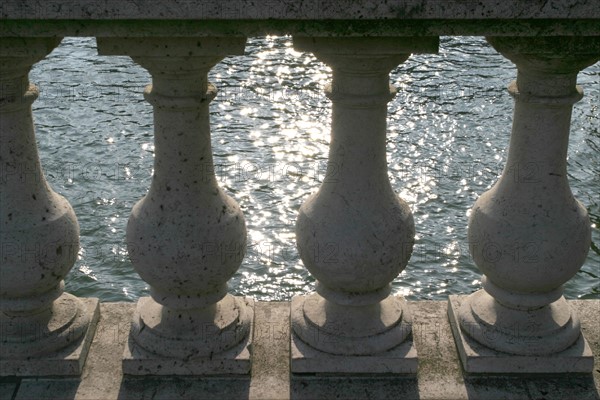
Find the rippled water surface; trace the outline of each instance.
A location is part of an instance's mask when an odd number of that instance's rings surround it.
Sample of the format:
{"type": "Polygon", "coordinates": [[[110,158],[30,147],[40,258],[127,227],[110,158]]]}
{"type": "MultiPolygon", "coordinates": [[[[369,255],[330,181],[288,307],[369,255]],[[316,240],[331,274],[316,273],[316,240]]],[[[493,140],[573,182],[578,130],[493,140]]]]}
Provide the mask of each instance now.
{"type": "MultiPolygon", "coordinates": [[[[482,38],[455,38],[442,38],[438,55],[415,55],[391,73],[391,83],[400,89],[397,96],[389,105],[387,151],[390,179],[396,192],[412,206],[417,231],[416,244],[407,269],[393,282],[394,292],[406,294],[409,299],[443,299],[449,294],[470,293],[480,288],[480,275],[469,255],[466,236],[468,211],[476,199],[494,183],[504,166],[514,103],[505,88],[517,74],[513,64],[496,53],[482,38]]],[[[240,205],[246,217],[249,237],[246,259],[230,283],[232,293],[249,295],[259,300],[284,300],[313,289],[314,280],[304,268],[294,245],[294,223],[298,209],[309,194],[316,192],[324,176],[329,142],[330,105],[322,90],[331,77],[330,70],[311,55],[294,51],[289,37],[249,38],[245,56],[225,58],[209,75],[220,91],[211,104],[212,139],[217,174],[221,185],[240,205]]],[[[132,301],[148,293],[148,287],[134,271],[128,259],[125,244],[125,228],[131,208],[149,189],[153,163],[152,107],[142,97],[143,88],[150,82],[149,74],[126,57],[99,57],[93,38],[68,38],[45,60],[34,66],[30,79],[40,87],[41,95],[33,107],[41,158],[49,184],[71,202],[78,216],[81,228],[81,248],[78,261],[66,280],[68,291],[81,296],[96,296],[106,301],[132,301]]],[[[566,297],[600,298],[600,130],[599,125],[600,63],[578,74],[586,95],[574,108],[569,153],[569,179],[575,196],[588,208],[593,225],[592,248],[584,266],[566,286],[566,297]]]]}

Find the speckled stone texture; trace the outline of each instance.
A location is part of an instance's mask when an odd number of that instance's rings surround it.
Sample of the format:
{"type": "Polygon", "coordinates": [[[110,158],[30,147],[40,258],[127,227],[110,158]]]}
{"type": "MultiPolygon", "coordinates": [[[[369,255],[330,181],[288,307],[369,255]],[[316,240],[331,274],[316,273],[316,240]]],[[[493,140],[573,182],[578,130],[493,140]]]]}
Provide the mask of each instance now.
{"type": "Polygon", "coordinates": [[[318,192],[309,197],[300,208],[296,226],[296,238],[299,254],[305,266],[317,280],[316,293],[292,299],[291,321],[293,332],[292,371],[297,373],[322,372],[338,373],[345,372],[416,372],[416,350],[409,345],[400,347],[411,335],[410,311],[401,297],[390,295],[390,283],[405,267],[411,254],[414,240],[414,222],[409,206],[395,194],[389,182],[385,152],[387,104],[396,93],[389,85],[389,72],[408,58],[411,52],[437,52],[437,38],[406,38],[402,40],[387,38],[312,38],[294,37],[294,49],[302,51],[309,51],[332,68],[332,83],[325,90],[332,103],[332,120],[330,150],[326,176],[318,192]]]}
{"type": "MultiPolygon", "coordinates": [[[[448,304],[448,315],[453,334],[456,339],[458,353],[465,370],[470,373],[530,374],[545,373],[552,374],[568,372],[577,373],[588,373],[593,370],[594,358],[592,351],[588,343],[580,332],[574,343],[566,349],[555,353],[538,355],[521,355],[499,352],[484,346],[463,332],[459,324],[458,314],[462,303],[468,296],[450,296],[448,304]]],[[[535,345],[535,340],[522,336],[521,341],[535,345]]],[[[490,330],[487,334],[492,341],[496,336],[495,332],[490,330]]]]}
{"type": "Polygon", "coordinates": [[[74,264],[79,250],[79,226],[74,212],[68,201],[50,188],[43,174],[37,151],[31,106],[38,96],[38,88],[29,82],[28,75],[33,64],[41,60],[59,44],[60,40],[52,38],[0,38],[0,159],[2,175],[0,179],[0,329],[0,375],[75,375],[80,374],[97,318],[98,300],[84,301],[64,292],[64,279],[74,264]]]}
{"type": "Polygon", "coordinates": [[[111,19],[115,18],[130,19],[154,18],[165,19],[261,19],[276,18],[307,19],[485,19],[500,18],[504,19],[579,18],[583,19],[599,13],[594,1],[556,0],[541,2],[524,2],[517,0],[480,0],[476,1],[454,0],[437,1],[417,0],[373,1],[366,3],[354,0],[288,0],[266,1],[244,0],[149,0],[142,2],[131,0],[106,0],[99,2],[86,2],[63,0],[9,0],[3,2],[0,11],[0,16],[15,19],[45,18],[52,19],[111,19]]]}
{"type": "Polygon", "coordinates": [[[537,1],[500,0],[378,0],[366,2],[354,0],[180,0],[113,0],[91,1],[55,0],[5,0],[0,3],[0,36],[86,36],[109,37],[188,37],[237,35],[242,36],[285,35],[308,36],[411,36],[472,35],[563,36],[600,36],[600,9],[596,1],[562,0],[537,1]]]}
{"type": "MultiPolygon", "coordinates": [[[[144,376],[136,377],[122,374],[121,354],[127,341],[135,303],[102,303],[100,320],[81,379],[54,379],[50,378],[0,379],[0,398],[20,400],[67,399],[95,400],[138,399],[236,399],[269,400],[302,399],[312,400],[337,398],[344,399],[392,399],[400,397],[407,400],[496,400],[500,399],[523,400],[563,400],[567,399],[596,400],[600,397],[600,357],[596,357],[593,374],[524,375],[500,374],[466,375],[462,370],[447,317],[447,303],[440,301],[418,301],[409,303],[413,316],[413,332],[414,344],[419,354],[419,365],[416,377],[403,377],[397,374],[382,376],[334,376],[290,374],[290,332],[289,328],[290,304],[286,302],[256,302],[252,373],[246,377],[190,377],[144,376]]],[[[569,306],[575,309],[581,318],[582,330],[595,354],[600,355],[600,300],[568,300],[569,306]]]]}
{"type": "Polygon", "coordinates": [[[208,71],[227,54],[243,54],[246,39],[237,37],[222,38],[168,38],[138,39],[132,38],[98,39],[100,54],[127,54],[152,74],[152,84],[145,89],[144,96],[154,107],[155,156],[153,181],[147,195],[134,206],[127,227],[127,241],[129,256],[135,269],[150,286],[150,297],[139,299],[132,323],[130,351],[125,352],[123,372],[130,374],[165,374],[170,375],[248,373],[250,369],[248,347],[250,343],[253,314],[252,301],[227,294],[227,283],[240,266],[245,253],[247,236],[244,217],[237,203],[219,187],[214,173],[209,122],[209,104],[216,94],[216,88],[207,81],[208,71]]]}
{"type": "Polygon", "coordinates": [[[572,106],[583,97],[582,88],[576,86],[577,73],[600,58],[600,38],[527,38],[491,37],[487,40],[500,52],[516,64],[518,69],[517,80],[509,85],[509,91],[516,101],[510,146],[506,166],[498,182],[487,192],[481,195],[474,205],[469,221],[469,240],[471,253],[476,264],[483,273],[483,289],[461,300],[451,300],[450,315],[461,326],[462,335],[455,335],[468,372],[508,372],[511,362],[501,353],[495,360],[489,353],[466,341],[466,336],[489,349],[514,355],[513,372],[591,372],[590,351],[581,335],[579,318],[572,311],[562,295],[562,285],[578,271],[585,259],[590,246],[591,227],[586,208],[573,197],[567,179],[566,159],[572,106]],[[488,368],[483,359],[490,360],[488,368]]]}
{"type": "MultiPolygon", "coordinates": [[[[133,375],[240,375],[249,374],[251,369],[251,344],[252,334],[245,334],[235,346],[209,357],[183,358],[170,357],[150,352],[137,345],[131,336],[125,347],[123,355],[123,373],[133,375]]],[[[207,330],[200,333],[207,341],[214,340],[220,333],[213,330],[207,330]]],[[[254,313],[254,301],[248,298],[244,298],[245,306],[249,312],[254,313]]],[[[149,301],[149,297],[140,301],[149,301]]]]}
{"type": "MultiPolygon", "coordinates": [[[[405,339],[399,344],[382,352],[354,355],[345,355],[333,354],[317,350],[306,343],[295,334],[291,334],[291,358],[292,372],[298,374],[325,374],[348,375],[375,374],[417,374],[418,362],[417,352],[412,339],[412,319],[404,315],[399,328],[405,331],[400,335],[405,339]]],[[[330,344],[337,342],[337,337],[313,328],[311,338],[315,341],[330,344]]],[[[292,315],[301,313],[293,308],[302,306],[304,297],[295,297],[292,301],[292,315]]],[[[368,347],[361,344],[361,338],[356,338],[355,345],[358,350],[368,350],[368,347]]]]}
{"type": "Polygon", "coordinates": [[[29,357],[22,359],[12,359],[3,357],[0,361],[0,376],[70,376],[81,375],[96,328],[100,315],[99,301],[95,298],[83,298],[78,300],[83,304],[83,311],[89,319],[86,331],[67,346],[52,353],[35,357],[29,357]]]}

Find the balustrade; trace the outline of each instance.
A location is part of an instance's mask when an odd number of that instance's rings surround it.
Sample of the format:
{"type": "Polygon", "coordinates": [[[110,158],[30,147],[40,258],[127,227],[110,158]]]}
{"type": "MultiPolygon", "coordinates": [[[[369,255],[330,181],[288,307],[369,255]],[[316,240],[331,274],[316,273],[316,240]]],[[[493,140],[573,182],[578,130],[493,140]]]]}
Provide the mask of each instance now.
{"type": "MultiPolygon", "coordinates": [[[[244,54],[245,36],[220,36],[143,38],[123,37],[98,37],[100,55],[127,55],[151,73],[152,81],[143,94],[154,109],[155,154],[153,180],[147,194],[133,207],[127,228],[128,253],[135,269],[150,288],[150,296],[139,299],[123,359],[124,374],[179,375],[245,374],[250,371],[254,301],[227,294],[227,283],[243,261],[246,245],[246,226],[239,205],[220,188],[214,175],[208,105],[217,93],[206,75],[223,57],[244,54]]],[[[449,296],[449,316],[463,365],[467,372],[590,372],[594,359],[575,316],[562,295],[562,285],[582,266],[590,245],[590,223],[585,209],[572,195],[567,181],[566,158],[572,105],[582,97],[582,89],[576,86],[577,72],[600,59],[598,38],[488,37],[490,44],[517,65],[518,76],[508,89],[516,101],[507,165],[498,182],[475,202],[468,224],[472,256],[483,274],[483,289],[468,296],[449,296]],[[535,166],[535,174],[527,179],[515,179],[510,170],[524,164],[535,166]],[[538,248],[536,259],[509,257],[534,242],[538,248]],[[509,249],[492,255],[489,249],[509,249]]],[[[294,35],[295,50],[311,52],[332,68],[332,81],[325,92],[332,102],[331,140],[328,172],[321,187],[300,208],[296,226],[297,247],[304,264],[317,281],[316,292],[291,299],[291,370],[296,373],[417,373],[417,353],[411,338],[411,311],[402,296],[390,296],[391,283],[409,263],[416,232],[409,205],[397,197],[389,183],[385,150],[387,105],[396,92],[389,84],[389,72],[414,53],[436,53],[438,37],[315,37],[294,35]]],[[[2,264],[0,270],[1,375],[80,374],[99,313],[97,299],[79,299],[64,292],[63,279],[75,262],[80,240],[77,219],[68,201],[51,190],[44,179],[37,152],[30,108],[38,93],[28,79],[29,69],[60,42],[56,38],[1,38],[0,152],[3,174],[0,184],[2,264]]]]}
{"type": "Polygon", "coordinates": [[[584,96],[581,87],[576,86],[578,72],[600,59],[600,40],[584,38],[535,38],[489,37],[488,41],[498,51],[517,65],[518,71],[517,79],[509,85],[509,91],[516,101],[508,157],[502,176],[494,186],[477,200],[473,207],[468,229],[470,248],[474,261],[483,273],[483,289],[465,298],[450,295],[449,312],[463,365],[468,372],[588,372],[593,369],[593,357],[589,346],[581,334],[579,321],[564,299],[562,285],[575,275],[584,262],[590,246],[591,229],[587,209],[573,197],[567,179],[566,161],[572,106],[584,96]],[[526,176],[517,176],[510,172],[525,165],[531,173],[526,176]]]}
{"type": "Polygon", "coordinates": [[[332,102],[332,122],[328,169],[323,184],[300,208],[296,229],[297,246],[304,264],[317,281],[316,293],[292,298],[292,372],[342,372],[355,373],[380,372],[417,373],[417,355],[411,339],[411,316],[405,300],[400,296],[390,296],[391,282],[407,265],[414,243],[415,229],[410,207],[395,194],[388,179],[386,157],[386,129],[387,105],[397,91],[389,85],[389,72],[409,57],[411,52],[437,52],[438,38],[316,38],[294,37],[295,50],[310,51],[332,68],[332,82],[325,92],[332,102]]]}
{"type": "Polygon", "coordinates": [[[3,375],[76,375],[80,373],[99,317],[98,299],[81,299],[64,292],[64,279],[76,260],[79,249],[79,227],[76,216],[69,202],[51,189],[44,177],[38,155],[33,123],[31,105],[38,96],[38,88],[29,82],[28,74],[33,64],[41,60],[59,44],[60,39],[46,38],[0,38],[0,159],[2,173],[0,177],[0,248],[1,252],[0,285],[0,370],[3,375]]]}
{"type": "Polygon", "coordinates": [[[144,96],[154,107],[155,151],[153,180],[148,194],[134,206],[127,228],[127,239],[129,255],[135,269],[150,286],[151,296],[139,300],[132,323],[131,340],[124,356],[124,372],[131,374],[201,374],[246,373],[250,371],[249,350],[253,312],[253,300],[246,298],[238,298],[227,294],[227,282],[240,266],[246,250],[246,229],[243,215],[237,203],[219,187],[214,173],[209,122],[209,104],[218,91],[207,79],[208,71],[226,55],[243,54],[245,42],[243,37],[224,38],[185,38],[151,39],[116,38],[98,40],[99,52],[104,55],[127,54],[152,74],[152,84],[145,89],[144,96]]]}

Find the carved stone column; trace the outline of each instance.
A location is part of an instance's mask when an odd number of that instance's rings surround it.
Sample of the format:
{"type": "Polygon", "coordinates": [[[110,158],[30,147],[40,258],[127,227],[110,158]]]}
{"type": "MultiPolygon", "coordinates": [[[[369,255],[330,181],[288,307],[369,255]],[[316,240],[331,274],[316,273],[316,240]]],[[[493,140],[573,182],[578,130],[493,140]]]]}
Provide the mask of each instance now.
{"type": "Polygon", "coordinates": [[[246,249],[246,230],[244,218],[238,204],[218,187],[213,164],[209,120],[209,104],[216,94],[216,88],[206,80],[209,70],[226,55],[243,54],[245,42],[244,37],[214,38],[98,39],[100,54],[127,54],[152,74],[152,84],[145,89],[144,96],[154,107],[155,141],[154,177],[148,194],[134,206],[127,228],[128,251],[134,268],[151,287],[151,297],[140,299],[133,320],[130,345],[125,351],[124,372],[130,374],[207,374],[248,373],[250,369],[249,351],[250,331],[253,315],[253,302],[249,299],[233,297],[227,293],[227,282],[240,266],[246,249]]]}
{"type": "Polygon", "coordinates": [[[395,194],[389,182],[386,158],[386,127],[387,103],[395,96],[395,89],[389,86],[389,72],[409,57],[411,52],[437,52],[438,38],[312,38],[294,37],[295,50],[313,52],[319,59],[330,66],[333,72],[332,84],[325,91],[333,103],[331,137],[328,169],[322,187],[300,207],[296,228],[297,245],[304,265],[317,280],[317,292],[306,296],[294,297],[291,304],[292,338],[292,372],[353,373],[393,372],[398,373],[416,373],[417,357],[411,338],[411,313],[401,296],[390,296],[391,282],[406,267],[414,242],[414,222],[409,206],[395,194]]]}
{"type": "Polygon", "coordinates": [[[64,292],[64,279],[76,260],[79,248],[79,227],[74,211],[66,199],[53,191],[45,179],[38,156],[33,123],[31,105],[38,96],[38,88],[29,82],[28,75],[32,65],[41,60],[57,46],[61,39],[47,38],[0,38],[0,301],[0,375],[77,375],[81,373],[99,314],[97,299],[80,299],[64,292]]]}
{"type": "Polygon", "coordinates": [[[576,82],[578,72],[600,59],[600,41],[596,39],[574,38],[533,38],[493,37],[488,39],[495,49],[515,63],[518,69],[517,80],[509,85],[509,91],[516,101],[507,164],[498,182],[475,202],[469,222],[470,251],[477,266],[483,273],[483,289],[467,297],[450,296],[449,313],[462,362],[467,372],[543,373],[590,372],[593,366],[593,358],[589,346],[581,334],[579,320],[564,299],[562,285],[576,273],[584,262],[590,245],[590,223],[586,208],[573,197],[567,179],[566,161],[572,105],[581,99],[583,92],[576,82]]]}

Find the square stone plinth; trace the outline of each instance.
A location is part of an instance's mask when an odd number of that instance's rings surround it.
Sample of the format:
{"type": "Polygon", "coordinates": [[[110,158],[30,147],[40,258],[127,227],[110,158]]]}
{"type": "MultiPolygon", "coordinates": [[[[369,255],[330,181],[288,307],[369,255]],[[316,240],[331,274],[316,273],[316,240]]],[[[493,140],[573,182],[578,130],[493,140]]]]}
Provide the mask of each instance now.
{"type": "Polygon", "coordinates": [[[535,374],[584,373],[592,373],[594,362],[592,350],[582,334],[574,345],[559,353],[541,356],[534,356],[514,355],[493,350],[482,345],[463,333],[458,322],[458,311],[462,303],[468,296],[450,295],[448,303],[448,317],[460,359],[464,369],[468,373],[511,373],[535,374]]]}
{"type": "Polygon", "coordinates": [[[251,367],[251,350],[254,320],[254,300],[245,297],[246,305],[251,308],[252,319],[249,333],[245,339],[236,346],[224,352],[214,355],[210,358],[196,358],[187,360],[167,357],[148,352],[135,343],[130,335],[123,354],[122,365],[124,374],[133,375],[177,375],[181,376],[224,375],[246,375],[250,373],[251,367]]]}
{"type": "Polygon", "coordinates": [[[96,298],[80,298],[79,300],[83,303],[85,312],[90,317],[90,322],[85,333],[75,342],[63,349],[53,354],[25,359],[4,359],[0,360],[0,376],[19,376],[23,377],[30,376],[76,376],[81,374],[92,341],[95,333],[97,324],[100,316],[99,305],[99,300],[96,298]]]}
{"type": "Polygon", "coordinates": [[[291,372],[298,374],[346,374],[416,374],[418,365],[417,352],[411,337],[398,346],[386,352],[373,355],[361,356],[353,356],[335,355],[322,352],[307,345],[292,332],[291,337],[291,372]]]}

